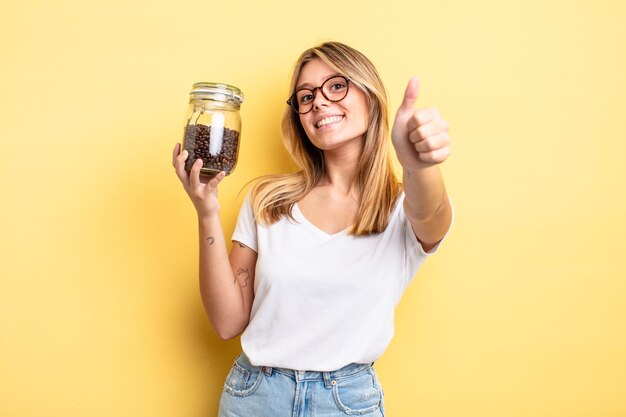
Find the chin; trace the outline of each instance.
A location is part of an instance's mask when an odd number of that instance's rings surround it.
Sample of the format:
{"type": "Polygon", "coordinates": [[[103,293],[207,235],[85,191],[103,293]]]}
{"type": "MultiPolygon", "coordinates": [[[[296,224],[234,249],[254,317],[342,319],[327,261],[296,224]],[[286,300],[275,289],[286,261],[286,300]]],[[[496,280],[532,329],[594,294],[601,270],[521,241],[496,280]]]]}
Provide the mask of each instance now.
{"type": "Polygon", "coordinates": [[[345,146],[354,146],[356,143],[364,141],[364,136],[359,137],[351,139],[333,138],[325,138],[324,140],[320,140],[317,137],[315,141],[309,139],[314,146],[319,149],[323,151],[330,151],[335,150],[341,148],[345,146]]]}

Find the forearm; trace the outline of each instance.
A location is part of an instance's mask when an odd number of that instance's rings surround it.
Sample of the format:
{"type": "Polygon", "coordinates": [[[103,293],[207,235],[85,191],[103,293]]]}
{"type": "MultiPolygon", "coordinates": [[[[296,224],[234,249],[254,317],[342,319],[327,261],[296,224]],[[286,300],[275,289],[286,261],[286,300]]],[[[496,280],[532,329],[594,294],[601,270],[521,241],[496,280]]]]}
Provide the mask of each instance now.
{"type": "Polygon", "coordinates": [[[236,280],[230,263],[219,215],[211,218],[199,218],[199,278],[200,290],[203,304],[213,327],[218,336],[225,339],[239,329],[244,316],[243,296],[239,285],[236,280]]]}
{"type": "Polygon", "coordinates": [[[408,170],[404,168],[403,175],[403,185],[405,193],[404,210],[417,236],[422,242],[435,243],[442,239],[449,227],[452,215],[450,203],[446,191],[442,174],[438,165],[425,168],[408,170]]]}

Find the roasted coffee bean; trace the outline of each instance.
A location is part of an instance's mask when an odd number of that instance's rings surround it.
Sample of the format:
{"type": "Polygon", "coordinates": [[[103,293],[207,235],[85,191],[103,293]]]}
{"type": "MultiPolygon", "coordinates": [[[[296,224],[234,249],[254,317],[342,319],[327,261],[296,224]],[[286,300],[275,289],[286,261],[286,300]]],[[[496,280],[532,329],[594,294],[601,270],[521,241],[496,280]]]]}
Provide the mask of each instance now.
{"type": "Polygon", "coordinates": [[[221,149],[217,149],[217,154],[211,155],[210,151],[211,139],[211,126],[200,124],[186,126],[185,134],[185,143],[184,148],[188,151],[189,155],[186,161],[185,166],[186,171],[190,172],[192,166],[196,159],[200,158],[203,162],[201,174],[209,174],[212,170],[215,174],[220,171],[224,171],[228,174],[234,169],[237,159],[238,151],[239,131],[224,127],[221,149]]]}

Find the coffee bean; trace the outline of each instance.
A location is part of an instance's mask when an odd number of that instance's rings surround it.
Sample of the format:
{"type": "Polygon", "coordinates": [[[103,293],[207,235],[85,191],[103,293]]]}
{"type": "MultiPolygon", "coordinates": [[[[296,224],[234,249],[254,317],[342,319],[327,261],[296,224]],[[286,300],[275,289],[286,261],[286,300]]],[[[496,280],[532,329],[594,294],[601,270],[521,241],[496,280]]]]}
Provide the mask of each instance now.
{"type": "Polygon", "coordinates": [[[211,126],[200,124],[188,125],[185,130],[184,148],[188,151],[189,155],[185,163],[185,171],[190,172],[192,166],[196,159],[201,158],[203,163],[201,174],[208,174],[223,171],[227,174],[231,173],[234,168],[237,161],[239,140],[240,132],[233,129],[224,128],[221,147],[216,155],[211,155],[209,151],[211,142],[211,126]]]}

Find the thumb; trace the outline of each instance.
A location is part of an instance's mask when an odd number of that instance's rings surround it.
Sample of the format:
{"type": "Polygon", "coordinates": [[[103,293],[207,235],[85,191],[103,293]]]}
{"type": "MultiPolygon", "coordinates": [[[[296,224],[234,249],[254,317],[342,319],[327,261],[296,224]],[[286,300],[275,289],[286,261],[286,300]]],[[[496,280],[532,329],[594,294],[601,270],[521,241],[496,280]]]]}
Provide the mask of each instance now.
{"type": "Polygon", "coordinates": [[[420,83],[418,77],[412,77],[409,81],[408,85],[407,85],[402,103],[400,107],[400,111],[407,112],[412,110],[415,103],[418,97],[419,93],[419,89],[420,83]]]}

